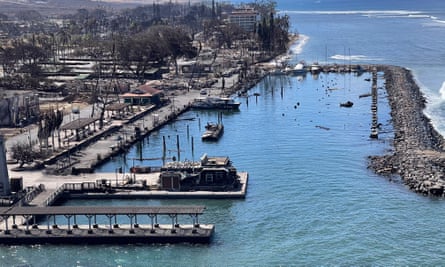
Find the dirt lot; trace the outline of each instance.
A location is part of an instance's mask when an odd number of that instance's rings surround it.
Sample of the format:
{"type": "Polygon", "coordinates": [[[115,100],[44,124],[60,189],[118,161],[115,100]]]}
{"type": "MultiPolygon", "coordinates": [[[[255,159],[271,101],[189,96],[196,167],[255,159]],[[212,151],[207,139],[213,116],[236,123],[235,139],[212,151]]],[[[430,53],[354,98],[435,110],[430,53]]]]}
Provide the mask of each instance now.
{"type": "Polygon", "coordinates": [[[75,101],[70,103],[66,102],[54,102],[40,103],[40,110],[42,113],[47,111],[51,109],[55,110],[60,109],[58,110],[63,110],[64,115],[66,115],[70,114],[73,110],[85,108],[88,104],[87,103],[78,101],[75,101]]]}

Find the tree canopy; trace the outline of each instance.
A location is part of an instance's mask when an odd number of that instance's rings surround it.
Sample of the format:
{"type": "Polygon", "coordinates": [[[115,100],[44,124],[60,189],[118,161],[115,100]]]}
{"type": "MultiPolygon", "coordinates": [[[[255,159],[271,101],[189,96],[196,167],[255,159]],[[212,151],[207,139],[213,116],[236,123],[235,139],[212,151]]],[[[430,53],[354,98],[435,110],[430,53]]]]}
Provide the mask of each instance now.
{"type": "Polygon", "coordinates": [[[12,158],[18,161],[19,163],[19,167],[21,168],[25,164],[29,164],[33,162],[34,160],[38,158],[38,154],[37,152],[33,150],[31,145],[26,143],[17,143],[11,147],[12,153],[12,158]]]}

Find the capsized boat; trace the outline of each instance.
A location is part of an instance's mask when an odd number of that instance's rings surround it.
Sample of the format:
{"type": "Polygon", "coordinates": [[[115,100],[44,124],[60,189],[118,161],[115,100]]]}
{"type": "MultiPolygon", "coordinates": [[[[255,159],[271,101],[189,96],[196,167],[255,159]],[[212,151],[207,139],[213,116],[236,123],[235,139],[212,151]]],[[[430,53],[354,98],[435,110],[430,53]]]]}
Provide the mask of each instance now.
{"type": "Polygon", "coordinates": [[[207,96],[208,97],[204,97],[196,98],[192,104],[191,107],[197,109],[233,109],[231,110],[239,109],[239,107],[241,103],[236,101],[232,98],[227,97],[223,97],[207,96]]]}
{"type": "Polygon", "coordinates": [[[353,102],[349,101],[342,103],[340,103],[340,107],[352,107],[353,106],[353,102]]]}

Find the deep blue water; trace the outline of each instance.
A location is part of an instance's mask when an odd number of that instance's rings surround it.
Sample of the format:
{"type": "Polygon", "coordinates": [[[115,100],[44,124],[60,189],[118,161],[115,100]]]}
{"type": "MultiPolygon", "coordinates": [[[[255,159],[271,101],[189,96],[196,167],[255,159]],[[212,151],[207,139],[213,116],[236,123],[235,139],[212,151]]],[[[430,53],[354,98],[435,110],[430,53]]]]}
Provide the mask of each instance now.
{"type": "MultiPolygon", "coordinates": [[[[114,172],[116,167],[140,164],[161,165],[161,161],[140,162],[132,158],[161,157],[162,135],[167,138],[168,157],[176,156],[176,135],[180,137],[181,159],[196,160],[204,153],[211,155],[228,155],[239,170],[248,171],[250,176],[247,199],[243,200],[195,200],[71,201],[66,205],[154,205],[203,204],[208,207],[200,222],[216,224],[216,236],[211,245],[192,245],[52,246],[19,246],[0,249],[0,266],[284,266],[360,266],[365,265],[388,266],[442,266],[445,259],[444,200],[415,195],[399,182],[375,175],[367,169],[367,156],[386,153],[391,147],[392,130],[385,91],[379,88],[379,120],[383,125],[383,131],[378,140],[370,140],[370,98],[358,98],[359,94],[370,92],[371,83],[364,80],[371,74],[361,76],[322,74],[317,78],[309,75],[302,79],[294,77],[268,77],[251,90],[249,99],[243,98],[240,112],[223,114],[225,133],[218,143],[203,143],[199,138],[207,121],[216,121],[216,112],[189,112],[180,117],[194,120],[181,120],[160,130],[139,146],[135,146],[126,157],[104,165],[100,171],[114,172]],[[353,108],[340,108],[339,103],[348,100],[355,102],[353,108]],[[261,94],[258,98],[253,97],[254,92],[261,94]],[[191,147],[192,136],[194,140],[194,151],[191,147]]],[[[307,42],[292,47],[294,61],[339,62],[393,64],[409,67],[414,73],[429,101],[427,111],[438,129],[445,129],[443,102],[441,95],[445,57],[443,50],[445,37],[445,4],[438,1],[305,1],[290,1],[279,1],[278,8],[290,16],[295,30],[308,37],[307,42]]],[[[379,87],[383,86],[384,81],[380,72],[379,87]]]]}

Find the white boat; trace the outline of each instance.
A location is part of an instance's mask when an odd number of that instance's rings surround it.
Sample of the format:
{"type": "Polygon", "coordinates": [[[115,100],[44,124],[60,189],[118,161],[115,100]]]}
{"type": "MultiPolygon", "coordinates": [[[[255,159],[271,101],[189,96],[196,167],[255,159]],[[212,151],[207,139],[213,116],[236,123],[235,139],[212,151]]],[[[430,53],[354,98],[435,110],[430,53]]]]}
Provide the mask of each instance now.
{"type": "Polygon", "coordinates": [[[309,70],[312,74],[316,74],[320,73],[322,69],[320,65],[319,66],[318,62],[315,62],[309,66],[309,70]]]}
{"type": "Polygon", "coordinates": [[[302,75],[306,74],[307,70],[307,69],[304,63],[301,62],[297,64],[292,68],[293,67],[287,67],[285,70],[286,74],[293,75],[302,75]]]}
{"type": "Polygon", "coordinates": [[[207,96],[209,97],[204,97],[196,98],[192,104],[192,108],[199,109],[239,109],[239,107],[241,103],[234,100],[234,99],[226,97],[221,97],[207,96]]]}

